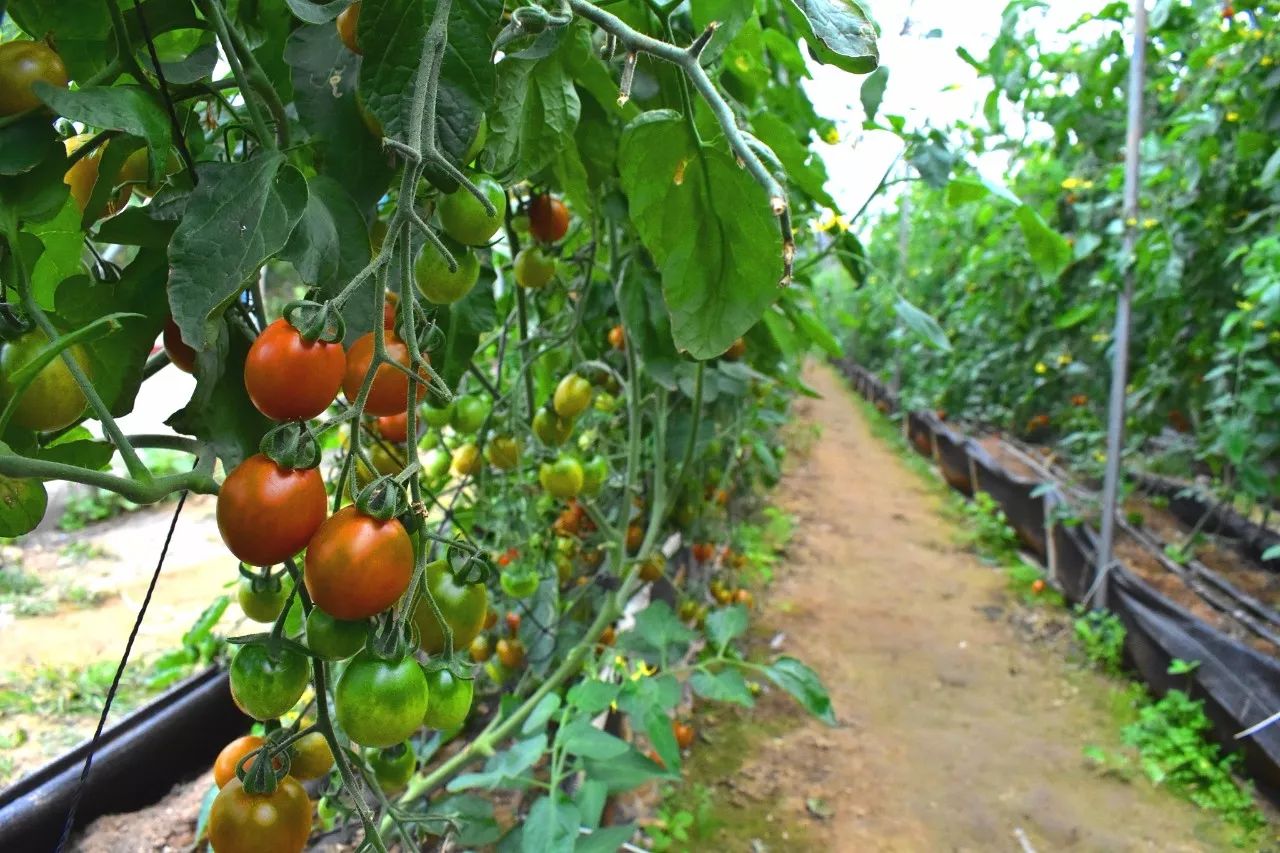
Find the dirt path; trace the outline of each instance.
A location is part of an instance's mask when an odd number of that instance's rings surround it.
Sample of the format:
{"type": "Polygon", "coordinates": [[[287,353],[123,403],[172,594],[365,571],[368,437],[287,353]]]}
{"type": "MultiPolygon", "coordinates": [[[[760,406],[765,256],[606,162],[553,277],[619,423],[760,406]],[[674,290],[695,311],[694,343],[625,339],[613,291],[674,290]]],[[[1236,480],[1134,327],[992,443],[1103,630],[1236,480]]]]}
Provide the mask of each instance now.
{"type": "MultiPolygon", "coordinates": [[[[769,849],[862,851],[1021,850],[1016,831],[1037,851],[1217,850],[1228,846],[1213,818],[1140,780],[1128,781],[1098,773],[1081,756],[1085,745],[1118,746],[1117,722],[1108,706],[1115,687],[1063,660],[1062,650],[1031,643],[1017,633],[1008,617],[1019,608],[1005,591],[1005,579],[957,543],[957,526],[943,515],[941,491],[909,469],[882,440],[875,438],[851,395],[831,369],[814,367],[805,378],[825,399],[800,403],[800,417],[822,427],[809,455],[786,475],[775,501],[798,518],[797,535],[767,600],[765,629],[785,635],[784,650],[815,666],[830,689],[840,725],[833,730],[813,721],[793,724],[794,708],[771,699],[746,723],[775,735],[755,745],[729,780],[703,775],[729,805],[717,815],[727,826],[760,819],[788,829],[770,839],[769,849]]],[[[727,849],[751,849],[750,836],[740,846],[729,828],[720,835],[727,849]]]]}

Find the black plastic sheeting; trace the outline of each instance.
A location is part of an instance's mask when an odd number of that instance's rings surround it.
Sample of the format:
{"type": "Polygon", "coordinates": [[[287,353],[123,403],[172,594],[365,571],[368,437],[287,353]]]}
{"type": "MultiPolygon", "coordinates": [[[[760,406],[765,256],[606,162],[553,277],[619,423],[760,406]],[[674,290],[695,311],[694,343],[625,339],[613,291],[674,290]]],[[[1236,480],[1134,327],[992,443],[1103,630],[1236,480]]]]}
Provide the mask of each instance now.
{"type": "MultiPolygon", "coordinates": [[[[1239,741],[1234,735],[1280,710],[1280,661],[1256,651],[1189,613],[1121,565],[1107,574],[1104,600],[1126,626],[1126,661],[1158,696],[1175,687],[1202,701],[1217,740],[1228,750],[1241,750],[1246,769],[1263,794],[1280,803],[1280,722],[1239,741]],[[1199,663],[1191,673],[1171,676],[1167,670],[1174,659],[1199,663]]],[[[952,428],[939,422],[933,433],[936,456],[946,481],[967,495],[975,489],[987,492],[996,500],[1025,545],[1042,557],[1069,602],[1081,603],[1095,580],[1096,535],[1084,524],[1068,525],[1054,518],[1056,505],[1065,500],[1055,487],[1013,475],[979,445],[952,428]]],[[[1255,560],[1273,541],[1257,532],[1260,528],[1226,510],[1215,517],[1220,532],[1238,539],[1246,553],[1256,552],[1255,560]]],[[[857,365],[840,364],[862,394],[873,401],[892,397],[882,384],[857,365]]],[[[1167,493],[1172,512],[1192,524],[1213,508],[1189,496],[1174,497],[1180,486],[1167,493]]],[[[927,424],[926,413],[920,413],[920,424],[927,424]]],[[[908,438],[913,419],[908,415],[908,438]]]]}
{"type": "MultiPolygon", "coordinates": [[[[76,830],[102,815],[131,812],[160,801],[175,785],[208,769],[224,744],[247,731],[251,721],[236,708],[231,698],[226,671],[214,669],[188,679],[105,731],[98,744],[91,771],[77,814],[76,830]]],[[[88,747],[85,743],[0,793],[0,850],[39,853],[55,849],[73,799],[88,747]]]]}
{"type": "Polygon", "coordinates": [[[1202,528],[1205,532],[1219,535],[1231,540],[1241,553],[1273,572],[1280,573],[1280,556],[1263,560],[1263,555],[1271,548],[1280,546],[1280,533],[1264,528],[1241,515],[1232,508],[1207,500],[1203,495],[1187,484],[1149,475],[1140,475],[1137,480],[1145,491],[1168,498],[1170,511],[1188,526],[1195,527],[1207,516],[1202,528]]]}
{"type": "Polygon", "coordinates": [[[934,442],[935,434],[940,423],[932,413],[920,412],[908,412],[904,420],[906,436],[913,449],[919,454],[928,458],[934,458],[934,442]]]}

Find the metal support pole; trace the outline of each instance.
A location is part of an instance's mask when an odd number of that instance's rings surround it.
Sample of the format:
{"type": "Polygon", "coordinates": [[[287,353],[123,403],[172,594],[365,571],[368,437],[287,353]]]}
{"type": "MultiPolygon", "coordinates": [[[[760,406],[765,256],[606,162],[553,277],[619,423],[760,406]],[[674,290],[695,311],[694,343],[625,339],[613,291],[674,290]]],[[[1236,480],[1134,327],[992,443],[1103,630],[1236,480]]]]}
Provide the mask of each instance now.
{"type": "Polygon", "coordinates": [[[1133,40],[1128,93],[1128,113],[1123,214],[1125,221],[1124,251],[1125,265],[1123,289],[1117,301],[1108,416],[1107,450],[1101,525],[1095,580],[1084,601],[1088,605],[1098,593],[1096,603],[1100,606],[1107,604],[1105,579],[1111,567],[1123,446],[1132,303],[1136,263],[1135,254],[1139,231],[1139,215],[1140,146],[1143,133],[1143,118],[1147,24],[1145,0],[1133,0],[1133,40]]]}

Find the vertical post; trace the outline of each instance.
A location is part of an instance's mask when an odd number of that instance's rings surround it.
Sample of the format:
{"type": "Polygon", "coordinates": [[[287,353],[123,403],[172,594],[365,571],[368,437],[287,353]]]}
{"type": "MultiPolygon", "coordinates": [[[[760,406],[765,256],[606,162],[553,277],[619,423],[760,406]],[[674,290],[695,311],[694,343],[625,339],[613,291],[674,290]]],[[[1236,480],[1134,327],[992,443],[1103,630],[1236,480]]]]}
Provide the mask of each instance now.
{"type": "Polygon", "coordinates": [[[1098,549],[1095,581],[1084,600],[1087,605],[1098,592],[1097,604],[1106,605],[1105,577],[1111,568],[1123,445],[1132,302],[1136,264],[1134,258],[1138,238],[1140,147],[1143,131],[1143,116],[1147,22],[1145,0],[1133,0],[1133,41],[1128,91],[1128,108],[1123,213],[1125,221],[1124,251],[1126,264],[1123,287],[1117,302],[1108,415],[1107,451],[1102,510],[1101,535],[1098,549]]]}
{"type": "MultiPolygon", "coordinates": [[[[903,291],[908,281],[908,264],[910,233],[910,219],[912,207],[909,187],[901,196],[900,207],[900,217],[898,235],[899,265],[898,274],[899,292],[903,291]]],[[[900,334],[894,345],[894,357],[893,374],[890,387],[895,396],[900,393],[902,378],[902,337],[900,334]]],[[[905,174],[909,175],[910,166],[904,162],[903,166],[905,174]]],[[[901,331],[903,322],[899,320],[896,327],[901,331]]]]}

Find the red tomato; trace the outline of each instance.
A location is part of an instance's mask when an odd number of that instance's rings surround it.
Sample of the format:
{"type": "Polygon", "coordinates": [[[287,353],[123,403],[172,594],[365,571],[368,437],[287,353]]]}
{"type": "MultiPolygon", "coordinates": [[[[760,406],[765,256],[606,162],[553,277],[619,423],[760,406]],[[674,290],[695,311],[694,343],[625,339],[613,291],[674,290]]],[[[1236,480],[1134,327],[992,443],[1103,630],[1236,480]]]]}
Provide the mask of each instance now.
{"type": "Polygon", "coordinates": [[[337,619],[352,620],[367,618],[389,608],[405,591],[410,583],[414,562],[411,540],[401,523],[394,519],[382,521],[362,513],[353,505],[339,510],[320,527],[308,545],[305,563],[304,582],[313,602],[325,612],[337,619]]]}
{"type": "Polygon", "coordinates": [[[233,555],[249,565],[268,566],[279,563],[301,551],[324,521],[327,513],[327,499],[323,479],[317,469],[296,470],[283,468],[263,454],[257,454],[245,460],[228,475],[221,488],[217,503],[217,523],[224,542],[233,555]]]}
{"type": "Polygon", "coordinates": [[[533,197],[529,206],[530,233],[538,240],[545,243],[553,243],[563,238],[567,232],[569,223],[569,213],[567,207],[558,199],[545,194],[533,197]]]}
{"type": "Polygon", "coordinates": [[[341,344],[304,340],[298,330],[282,318],[269,325],[254,342],[246,359],[244,371],[245,387],[254,405],[265,415],[277,421],[304,420],[321,415],[333,401],[342,383],[346,362],[341,344]]]}
{"type": "Polygon", "coordinates": [[[171,363],[178,369],[189,374],[194,372],[196,352],[182,340],[180,329],[170,315],[166,320],[163,330],[162,340],[164,349],[171,363]]]}
{"type": "Polygon", "coordinates": [[[379,435],[387,441],[399,444],[407,440],[408,419],[407,412],[396,415],[385,416],[377,418],[376,425],[379,435]]]}
{"type": "MultiPolygon", "coordinates": [[[[365,407],[366,414],[377,416],[396,415],[407,411],[409,377],[387,364],[379,364],[365,407]]],[[[356,340],[346,355],[345,375],[341,384],[348,401],[355,402],[373,359],[374,351],[374,333],[370,332],[356,340]]],[[[411,365],[408,347],[394,332],[388,329],[385,333],[385,342],[388,356],[406,367],[411,365]]],[[[416,382],[417,386],[416,400],[421,400],[425,394],[425,386],[416,382]]],[[[418,373],[425,377],[425,370],[418,373]]]]}

